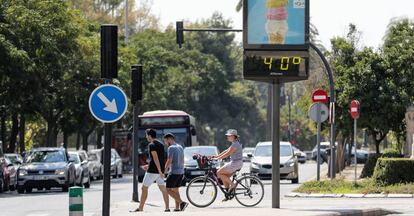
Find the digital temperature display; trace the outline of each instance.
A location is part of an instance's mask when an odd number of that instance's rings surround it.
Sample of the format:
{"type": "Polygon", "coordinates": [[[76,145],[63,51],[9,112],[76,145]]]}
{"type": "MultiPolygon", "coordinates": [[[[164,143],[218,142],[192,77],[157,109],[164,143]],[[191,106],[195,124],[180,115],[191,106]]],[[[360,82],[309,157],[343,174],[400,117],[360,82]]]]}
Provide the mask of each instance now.
{"type": "Polygon", "coordinates": [[[245,52],[244,59],[244,71],[243,69],[244,78],[259,81],[272,82],[272,80],[277,80],[287,82],[291,81],[306,80],[308,77],[308,72],[309,58],[306,52],[300,52],[296,51],[293,53],[289,53],[283,52],[278,55],[273,52],[272,55],[267,55],[270,53],[254,52],[245,52]]]}

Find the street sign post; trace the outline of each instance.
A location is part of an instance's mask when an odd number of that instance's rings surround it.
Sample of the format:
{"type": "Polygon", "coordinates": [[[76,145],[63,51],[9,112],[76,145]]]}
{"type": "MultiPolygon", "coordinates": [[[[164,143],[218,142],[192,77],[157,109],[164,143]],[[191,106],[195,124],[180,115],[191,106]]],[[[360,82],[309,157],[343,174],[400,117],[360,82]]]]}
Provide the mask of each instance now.
{"type": "Polygon", "coordinates": [[[142,98],[142,81],[143,69],[142,65],[132,65],[131,68],[131,77],[132,81],[131,86],[131,101],[133,105],[133,133],[132,137],[133,143],[133,191],[132,200],[135,202],[139,202],[138,183],[138,170],[139,166],[138,161],[139,160],[138,155],[139,144],[138,131],[138,126],[139,106],[139,102],[142,98]]]}
{"type": "Polygon", "coordinates": [[[101,78],[106,85],[101,86],[94,90],[90,97],[89,104],[91,112],[95,118],[104,123],[104,158],[103,156],[104,162],[103,193],[102,204],[102,216],[110,216],[110,174],[112,130],[112,123],[120,119],[126,113],[127,102],[125,93],[117,87],[111,84],[113,78],[117,78],[118,74],[118,29],[117,25],[107,24],[109,25],[101,25],[101,74],[101,78]]]}
{"type": "Polygon", "coordinates": [[[360,104],[358,100],[352,100],[350,106],[350,112],[351,116],[354,120],[354,153],[355,159],[354,163],[355,169],[355,173],[354,184],[358,183],[357,182],[357,140],[357,119],[359,118],[360,112],[360,104]]]}
{"type": "Polygon", "coordinates": [[[329,111],[327,106],[324,104],[319,102],[315,102],[317,103],[312,104],[310,108],[308,113],[310,118],[317,123],[317,141],[316,139],[317,145],[317,181],[321,180],[320,179],[320,164],[321,160],[320,153],[320,139],[321,123],[327,120],[329,115],[329,111]]]}

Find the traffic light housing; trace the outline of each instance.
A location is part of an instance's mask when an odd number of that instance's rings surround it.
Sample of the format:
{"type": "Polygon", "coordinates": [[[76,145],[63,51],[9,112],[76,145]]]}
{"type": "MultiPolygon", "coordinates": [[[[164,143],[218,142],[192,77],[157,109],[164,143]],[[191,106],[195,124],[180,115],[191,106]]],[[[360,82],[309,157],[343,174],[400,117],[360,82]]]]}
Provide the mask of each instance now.
{"type": "Polygon", "coordinates": [[[176,24],[176,39],[177,43],[179,46],[179,48],[181,48],[183,43],[184,43],[184,33],[183,35],[184,30],[183,21],[177,21],[176,24]]]}
{"type": "Polygon", "coordinates": [[[118,29],[117,25],[107,24],[109,25],[102,25],[101,28],[101,78],[110,79],[118,77],[118,35],[117,33],[118,29]]]}
{"type": "Polygon", "coordinates": [[[131,77],[132,81],[131,86],[131,100],[132,104],[135,104],[137,101],[142,100],[142,87],[143,73],[143,69],[142,65],[135,65],[131,66],[131,77]]]}

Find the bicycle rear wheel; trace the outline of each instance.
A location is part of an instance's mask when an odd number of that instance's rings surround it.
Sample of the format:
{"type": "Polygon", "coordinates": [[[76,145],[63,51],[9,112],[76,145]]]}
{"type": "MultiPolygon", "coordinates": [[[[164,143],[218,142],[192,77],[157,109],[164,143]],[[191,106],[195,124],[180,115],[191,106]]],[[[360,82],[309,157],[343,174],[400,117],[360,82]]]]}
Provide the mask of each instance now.
{"type": "Polygon", "coordinates": [[[186,193],[188,201],[193,205],[197,207],[202,208],[206,207],[212,204],[215,200],[217,196],[217,189],[216,185],[213,181],[213,180],[207,177],[202,176],[194,178],[190,181],[187,187],[186,193]]]}
{"type": "Polygon", "coordinates": [[[253,207],[260,203],[262,200],[264,196],[264,187],[261,181],[256,177],[247,175],[237,179],[237,184],[235,192],[235,197],[238,202],[242,205],[246,207],[253,207]]]}

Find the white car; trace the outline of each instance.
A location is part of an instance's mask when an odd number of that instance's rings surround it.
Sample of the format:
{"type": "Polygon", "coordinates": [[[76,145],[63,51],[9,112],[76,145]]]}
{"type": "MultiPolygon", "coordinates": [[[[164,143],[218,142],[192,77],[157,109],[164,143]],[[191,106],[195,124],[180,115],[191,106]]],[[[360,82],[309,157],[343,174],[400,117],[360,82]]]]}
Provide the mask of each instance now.
{"type": "Polygon", "coordinates": [[[255,148],[253,147],[245,147],[243,150],[243,161],[251,161],[251,156],[253,155],[255,148]]]}
{"type": "MultiPolygon", "coordinates": [[[[265,142],[259,142],[256,147],[252,158],[250,168],[250,172],[257,175],[261,179],[266,180],[270,180],[272,177],[272,142],[269,141],[265,142]]],[[[291,180],[292,183],[298,183],[299,179],[298,168],[298,161],[296,156],[294,153],[291,143],[282,141],[280,143],[280,179],[291,180]]]]}

